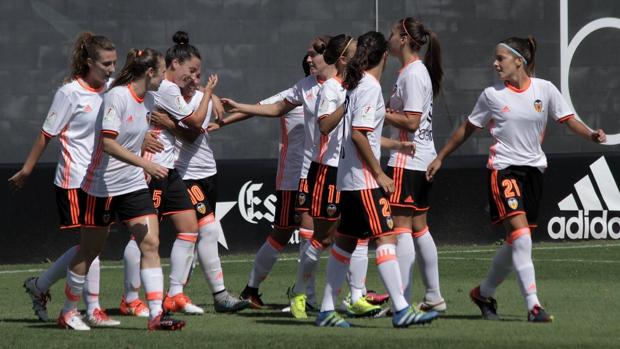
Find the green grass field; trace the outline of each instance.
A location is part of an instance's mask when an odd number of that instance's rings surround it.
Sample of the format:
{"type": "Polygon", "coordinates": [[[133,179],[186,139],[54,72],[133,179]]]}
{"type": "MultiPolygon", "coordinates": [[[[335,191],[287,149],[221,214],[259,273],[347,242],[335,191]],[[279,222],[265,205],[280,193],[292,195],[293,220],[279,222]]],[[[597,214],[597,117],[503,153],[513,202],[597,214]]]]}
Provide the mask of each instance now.
{"type": "MultiPolygon", "coordinates": [[[[285,290],[294,280],[297,264],[294,254],[284,255],[262,287],[263,299],[269,305],[268,309],[257,311],[247,310],[236,315],[216,315],[212,309],[212,298],[200,271],[195,272],[187,291],[195,303],[206,306],[207,313],[202,316],[180,316],[189,322],[183,332],[147,332],[145,319],[121,317],[122,325],[114,329],[94,329],[86,334],[58,329],[53,322],[43,323],[37,321],[30,308],[30,302],[21,285],[26,276],[35,275],[47,265],[0,265],[0,348],[54,348],[58,347],[115,348],[253,347],[316,348],[354,347],[449,348],[581,348],[592,347],[599,348],[620,347],[620,244],[612,242],[577,243],[536,244],[533,252],[541,301],[556,320],[551,324],[527,324],[523,301],[513,276],[498,289],[499,312],[504,321],[492,322],[480,320],[478,308],[468,300],[468,291],[483,278],[495,250],[495,246],[440,247],[440,272],[442,292],[448,304],[448,312],[429,326],[397,330],[392,328],[390,319],[352,319],[355,329],[326,329],[313,326],[314,314],[306,321],[295,320],[279,310],[287,304],[285,290]]],[[[123,274],[120,262],[103,261],[101,303],[111,314],[118,314],[123,274]]],[[[227,287],[237,293],[244,287],[254,256],[238,255],[223,257],[223,265],[227,287]]],[[[53,298],[49,308],[50,318],[55,318],[62,304],[64,282],[60,282],[51,289],[53,298]]],[[[382,290],[374,262],[371,257],[368,278],[368,289],[382,290]]],[[[318,293],[323,291],[324,259],[317,282],[318,293]]],[[[416,277],[415,294],[420,298],[420,281],[416,277]]]]}

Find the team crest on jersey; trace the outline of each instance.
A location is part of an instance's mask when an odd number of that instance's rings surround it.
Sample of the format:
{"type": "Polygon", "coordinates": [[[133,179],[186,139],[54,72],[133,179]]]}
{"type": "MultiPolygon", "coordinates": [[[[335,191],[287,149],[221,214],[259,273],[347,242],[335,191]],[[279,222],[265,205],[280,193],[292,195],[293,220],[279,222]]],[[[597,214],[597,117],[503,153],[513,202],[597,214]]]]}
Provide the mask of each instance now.
{"type": "Polygon", "coordinates": [[[105,224],[109,223],[111,217],[109,213],[104,213],[102,217],[103,221],[105,224]]]}
{"type": "Polygon", "coordinates": [[[206,206],[201,202],[196,205],[196,209],[199,213],[204,215],[206,212],[206,206]]]}
{"type": "Polygon", "coordinates": [[[543,104],[541,100],[539,99],[537,99],[534,103],[534,107],[537,112],[542,112],[543,108],[543,104]]]}
{"type": "Polygon", "coordinates": [[[394,224],[393,220],[391,216],[387,216],[389,217],[386,217],[386,223],[389,229],[393,229],[394,225],[394,224]]]}
{"type": "Polygon", "coordinates": [[[337,208],[335,204],[328,204],[326,210],[327,213],[329,217],[333,217],[335,214],[337,210],[337,208]]]}
{"type": "Polygon", "coordinates": [[[298,205],[304,205],[304,204],[306,201],[306,197],[305,193],[298,193],[298,198],[297,196],[298,201],[298,205]]]}
{"type": "Polygon", "coordinates": [[[518,205],[518,203],[517,199],[513,198],[511,198],[507,200],[508,206],[513,210],[517,209],[518,205]]]}

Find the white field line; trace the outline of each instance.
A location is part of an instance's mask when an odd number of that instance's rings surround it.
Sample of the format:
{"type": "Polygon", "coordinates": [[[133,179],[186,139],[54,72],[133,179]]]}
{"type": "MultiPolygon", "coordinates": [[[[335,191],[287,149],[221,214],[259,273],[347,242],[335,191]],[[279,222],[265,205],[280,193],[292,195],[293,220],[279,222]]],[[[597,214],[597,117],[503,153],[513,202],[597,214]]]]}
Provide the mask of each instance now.
{"type": "MultiPolygon", "coordinates": [[[[590,245],[560,246],[547,246],[533,247],[533,250],[560,250],[583,249],[597,248],[620,247],[620,244],[594,244],[590,245]]],[[[549,262],[565,262],[588,263],[616,264],[620,264],[620,260],[600,260],[578,259],[558,259],[534,258],[534,261],[549,262]]],[[[441,255],[478,253],[495,252],[497,249],[479,249],[477,250],[465,250],[437,251],[441,255]]],[[[46,269],[41,268],[34,269],[1,270],[0,275],[16,274],[21,273],[40,273],[46,269]]],[[[451,257],[448,256],[440,258],[444,260],[472,260],[489,261],[493,258],[451,257]]],[[[229,260],[222,260],[221,264],[246,263],[252,263],[253,259],[233,259],[229,260]]],[[[122,269],[123,265],[102,265],[100,269],[122,269]]],[[[297,257],[285,257],[277,259],[280,261],[298,261],[297,257]]],[[[162,264],[162,267],[168,267],[170,264],[162,264]]],[[[320,258],[327,259],[327,255],[320,258]]],[[[372,255],[368,258],[375,259],[372,255]]]]}

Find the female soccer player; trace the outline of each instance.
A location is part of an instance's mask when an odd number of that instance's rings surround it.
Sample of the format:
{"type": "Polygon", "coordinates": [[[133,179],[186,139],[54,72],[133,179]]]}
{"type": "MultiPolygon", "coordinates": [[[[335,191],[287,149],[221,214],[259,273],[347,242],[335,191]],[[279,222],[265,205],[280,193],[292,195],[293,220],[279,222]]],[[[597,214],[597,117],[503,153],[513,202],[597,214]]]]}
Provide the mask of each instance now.
{"type": "MultiPolygon", "coordinates": [[[[22,169],[9,179],[9,183],[16,188],[21,188],[31,173],[36,163],[53,137],[59,136],[61,151],[54,181],[61,229],[79,230],[83,222],[83,212],[86,195],[79,187],[86,173],[94,147],[96,121],[107,83],[115,70],[117,55],[113,42],[105,36],[95,35],[89,32],[83,32],[78,35],[71,54],[71,71],[63,86],[58,89],[42,129],[22,169]]],[[[67,267],[77,251],[77,245],[67,251],[49,268],[38,277],[30,277],[24,282],[24,286],[32,301],[33,310],[41,321],[47,321],[48,317],[46,304],[50,298],[49,289],[57,281],[66,275],[67,267]]],[[[84,300],[87,306],[87,322],[93,326],[113,326],[121,324],[109,318],[99,304],[99,280],[100,264],[98,256],[93,262],[89,270],[84,291],[84,300]]]]}
{"type": "MultiPolygon", "coordinates": [[[[171,253],[170,287],[164,300],[164,309],[168,311],[196,314],[203,314],[205,310],[193,304],[191,300],[183,291],[192,263],[195,246],[199,233],[199,228],[194,208],[186,187],[178,171],[174,168],[175,156],[175,134],[152,124],[151,129],[163,146],[163,151],[158,153],[145,152],[144,157],[168,169],[168,176],[161,179],[150,179],[149,186],[155,207],[160,217],[169,217],[175,227],[177,234],[171,253]]],[[[200,73],[201,57],[199,51],[189,43],[189,37],[187,33],[178,30],[173,37],[174,45],[167,50],[165,59],[166,63],[165,78],[157,91],[152,92],[155,102],[154,108],[159,108],[166,112],[176,121],[196,130],[200,131],[207,114],[209,103],[213,89],[217,83],[217,77],[215,77],[213,86],[206,90],[195,111],[185,100],[180,90],[188,85],[200,73]]],[[[136,288],[127,287],[121,305],[129,305],[139,298],[136,288]]],[[[127,275],[137,275],[137,270],[127,272],[127,275]]],[[[127,248],[132,249],[131,241],[127,248]]],[[[126,280],[127,286],[132,280],[126,280]]]]}
{"type": "Polygon", "coordinates": [[[543,309],[538,299],[534,268],[531,256],[532,247],[531,228],[535,227],[542,190],[542,173],[547,166],[546,157],[541,147],[548,116],[561,123],[565,123],[573,132],[596,143],[606,142],[606,134],[600,129],[593,131],[575,117],[573,112],[557,89],[551,82],[534,77],[536,42],[533,37],[523,38],[511,37],[498,43],[495,49],[494,68],[502,82],[486,88],[480,96],[472,112],[467,119],[451,137],[427,169],[427,180],[432,180],[445,158],[460,146],[476,130],[488,126],[495,143],[490,147],[487,166],[490,210],[492,223],[502,223],[506,231],[506,243],[496,253],[487,276],[479,286],[471,290],[470,298],[480,308],[483,318],[491,320],[499,319],[496,301],[493,297],[497,288],[512,270],[516,271],[517,281],[528,310],[528,322],[550,322],[554,318],[543,309]]]}
{"type": "Polygon", "coordinates": [[[401,276],[395,250],[396,238],[393,231],[393,223],[389,203],[383,195],[394,192],[394,183],[382,170],[379,163],[381,139],[385,110],[380,83],[379,82],[386,62],[388,46],[384,36],[380,33],[371,31],[359,37],[357,41],[357,50],[347,67],[344,85],[348,90],[346,109],[343,127],[344,131],[337,178],[337,188],[341,194],[341,216],[335,243],[332,246],[327,268],[327,280],[320,312],[316,320],[317,326],[342,327],[351,326],[335,312],[335,302],[349,266],[352,253],[356,247],[358,239],[370,238],[377,239],[377,263],[382,280],[392,300],[395,311],[392,322],[395,327],[406,327],[415,323],[424,323],[432,321],[436,316],[435,312],[426,313],[418,311],[408,304],[403,296],[401,276]]]}
{"type": "Polygon", "coordinates": [[[426,290],[424,298],[419,307],[423,310],[446,311],[446,306],[439,289],[438,261],[436,247],[427,225],[428,202],[431,186],[425,175],[426,169],[436,155],[433,139],[432,126],[432,115],[433,97],[440,92],[443,73],[441,62],[441,51],[438,36],[414,18],[408,17],[396,22],[392,27],[389,40],[390,54],[399,60],[401,68],[389,101],[389,107],[385,117],[387,123],[391,125],[391,139],[414,142],[417,147],[414,156],[398,151],[391,151],[386,174],[395,181],[395,192],[390,195],[389,200],[393,215],[395,230],[398,234],[397,255],[403,280],[405,298],[410,302],[412,295],[412,275],[414,260],[418,259],[422,278],[426,290]],[[420,51],[424,45],[428,46],[422,62],[420,51]]]}
{"type": "MultiPolygon", "coordinates": [[[[330,76],[326,76],[323,72],[326,64],[323,58],[323,53],[330,37],[324,36],[314,38],[307,52],[311,61],[311,67],[317,70],[317,75],[310,75],[296,83],[293,87],[289,89],[284,99],[272,104],[251,105],[238,103],[231,99],[222,98],[222,102],[227,107],[229,112],[239,112],[252,115],[259,115],[275,117],[286,114],[298,106],[303,106],[304,116],[304,157],[297,197],[298,210],[308,210],[307,204],[310,202],[308,197],[306,181],[311,160],[311,153],[314,142],[314,129],[316,122],[315,110],[316,102],[322,83],[335,74],[335,71],[329,72],[330,76]]],[[[259,307],[263,304],[258,293],[258,288],[260,284],[268,275],[276,261],[279,253],[289,240],[294,229],[280,229],[276,227],[270,234],[267,240],[259,250],[255,258],[254,266],[246,287],[241,294],[242,298],[251,300],[255,306],[259,307]]],[[[308,223],[304,222],[302,216],[301,228],[305,228],[305,233],[309,235],[308,223]]]]}
{"type": "Polygon", "coordinates": [[[84,223],[79,250],[73,259],[67,272],[66,301],[58,321],[61,327],[83,330],[90,329],[82,321],[75,308],[84,283],[84,275],[93,259],[101,252],[109,232],[109,227],[117,216],[119,220],[125,223],[135,238],[142,255],[140,272],[150,311],[148,325],[148,330],[177,330],[186,324],[168,317],[162,310],[164,284],[159,254],[159,226],[156,212],[145,178],[145,172],[154,179],[164,179],[168,174],[168,169],[141,157],[141,145],[148,128],[148,112],[155,104],[154,97],[146,92],[158,90],[164,76],[165,66],[163,58],[157,51],[150,49],[138,50],[132,49],[120,74],[105,97],[98,120],[99,138],[82,189],[88,193],[84,215],[84,223]]]}
{"type": "MultiPolygon", "coordinates": [[[[209,135],[207,131],[212,113],[213,103],[209,102],[207,115],[200,130],[185,127],[176,122],[166,114],[162,118],[158,112],[152,115],[152,123],[165,128],[176,135],[175,151],[178,155],[174,166],[184,181],[198,219],[199,233],[197,248],[198,257],[206,279],[213,294],[215,312],[234,312],[247,308],[251,303],[232,296],[227,290],[224,284],[224,278],[218,248],[218,237],[222,231],[221,224],[215,218],[215,211],[217,200],[217,186],[216,165],[213,153],[209,145],[209,135]]],[[[209,77],[208,83],[203,91],[199,90],[200,84],[200,74],[196,73],[191,82],[183,88],[181,92],[185,100],[194,111],[198,108],[206,93],[211,95],[217,81],[217,76],[213,75],[209,77]]]]}

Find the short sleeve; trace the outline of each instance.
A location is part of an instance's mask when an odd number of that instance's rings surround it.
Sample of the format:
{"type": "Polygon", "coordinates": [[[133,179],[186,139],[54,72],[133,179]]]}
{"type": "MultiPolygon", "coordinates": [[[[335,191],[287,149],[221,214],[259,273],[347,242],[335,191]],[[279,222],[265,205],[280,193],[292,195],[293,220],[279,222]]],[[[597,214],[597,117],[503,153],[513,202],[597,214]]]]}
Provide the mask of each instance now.
{"type": "Polygon", "coordinates": [[[471,113],[468,118],[468,121],[475,126],[479,128],[484,128],[491,118],[492,114],[491,110],[488,104],[487,96],[486,95],[486,91],[483,91],[479,97],[471,113]]]}
{"type": "Polygon", "coordinates": [[[342,97],[342,93],[336,89],[340,88],[340,87],[330,83],[326,83],[323,88],[321,92],[317,115],[320,118],[324,116],[332,113],[337,110],[339,106],[343,103],[342,97]]]}
{"type": "Polygon", "coordinates": [[[190,116],[193,112],[193,108],[187,103],[182,95],[179,87],[175,84],[170,83],[162,90],[157,92],[156,104],[171,115],[174,120],[181,121],[190,116]]]}
{"type": "Polygon", "coordinates": [[[107,93],[104,98],[104,102],[102,107],[101,112],[103,112],[101,133],[106,133],[114,135],[118,135],[120,131],[122,123],[122,117],[126,108],[126,101],[122,100],[124,99],[116,93],[107,93]]]}
{"type": "Polygon", "coordinates": [[[283,100],[291,93],[293,93],[290,91],[294,88],[290,88],[288,89],[280,92],[274,95],[259,102],[259,104],[263,105],[274,104],[279,102],[283,100]]]}
{"type": "Polygon", "coordinates": [[[303,80],[298,81],[294,86],[287,90],[287,92],[285,96],[284,97],[288,102],[294,105],[299,106],[303,105],[303,90],[302,86],[303,82],[306,79],[301,79],[303,80]]]}
{"type": "Polygon", "coordinates": [[[425,99],[426,94],[424,93],[425,87],[420,76],[412,72],[408,73],[404,80],[404,86],[398,91],[401,95],[400,97],[403,103],[402,112],[411,112],[422,113],[424,109],[425,99]]]}
{"type": "Polygon", "coordinates": [[[573,117],[574,117],[574,112],[560,92],[552,83],[548,82],[547,84],[548,88],[548,95],[549,99],[548,114],[556,121],[560,122],[564,122],[573,117]]]}
{"type": "Polygon", "coordinates": [[[376,117],[378,102],[379,98],[382,98],[380,86],[376,88],[365,88],[359,91],[357,98],[357,102],[352,111],[352,119],[351,124],[353,129],[362,130],[373,131],[376,123],[375,117],[376,117]]]}
{"type": "Polygon", "coordinates": [[[72,117],[72,112],[73,104],[69,94],[61,88],[56,93],[42,128],[42,133],[47,137],[51,138],[59,134],[65,127],[72,117]]]}

